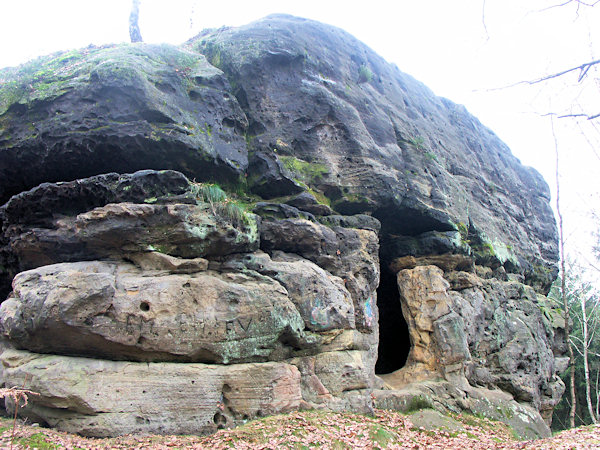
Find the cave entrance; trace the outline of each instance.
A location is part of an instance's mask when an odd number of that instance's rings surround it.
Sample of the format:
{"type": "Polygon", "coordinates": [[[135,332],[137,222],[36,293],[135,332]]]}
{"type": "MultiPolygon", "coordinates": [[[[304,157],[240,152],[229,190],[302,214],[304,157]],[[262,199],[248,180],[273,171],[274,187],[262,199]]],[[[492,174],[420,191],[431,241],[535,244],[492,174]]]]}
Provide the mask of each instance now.
{"type": "Polygon", "coordinates": [[[408,326],[405,320],[402,312],[399,293],[395,274],[387,268],[388,264],[382,259],[381,264],[381,275],[380,282],[377,292],[377,301],[379,312],[379,338],[378,357],[375,369],[376,374],[380,375],[393,372],[401,368],[405,365],[411,345],[409,335],[408,326]]]}

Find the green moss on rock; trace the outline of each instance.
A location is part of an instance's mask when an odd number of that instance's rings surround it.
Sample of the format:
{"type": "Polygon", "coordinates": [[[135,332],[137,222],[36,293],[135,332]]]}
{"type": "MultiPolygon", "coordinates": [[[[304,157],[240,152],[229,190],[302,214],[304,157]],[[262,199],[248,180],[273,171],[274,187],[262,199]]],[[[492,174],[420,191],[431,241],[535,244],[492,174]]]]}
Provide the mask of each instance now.
{"type": "Polygon", "coordinates": [[[287,170],[294,174],[299,180],[307,184],[313,183],[318,181],[328,174],[329,170],[325,164],[304,161],[293,156],[279,156],[279,159],[287,170]]]}
{"type": "Polygon", "coordinates": [[[114,80],[139,88],[140,79],[151,77],[152,82],[160,83],[170,73],[163,68],[169,67],[182,77],[191,75],[195,66],[204,59],[201,56],[168,44],[153,45],[145,44],[121,44],[98,47],[88,47],[83,49],[59,52],[30,61],[17,67],[0,70],[0,115],[5,113],[13,104],[26,104],[37,101],[49,101],[86,84],[92,79],[97,78],[107,81],[114,80]]]}

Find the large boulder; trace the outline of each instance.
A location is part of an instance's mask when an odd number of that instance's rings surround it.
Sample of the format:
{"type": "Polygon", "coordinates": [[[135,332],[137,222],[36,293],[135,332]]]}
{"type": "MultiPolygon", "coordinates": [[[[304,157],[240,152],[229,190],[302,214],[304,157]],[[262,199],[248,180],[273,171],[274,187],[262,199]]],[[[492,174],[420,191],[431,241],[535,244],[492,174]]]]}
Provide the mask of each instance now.
{"type": "Polygon", "coordinates": [[[31,378],[31,388],[41,393],[22,414],[61,428],[98,436],[135,432],[206,432],[266,413],[308,406],[369,412],[374,396],[378,404],[399,408],[412,393],[428,392],[437,409],[483,411],[516,427],[523,436],[543,435],[563,388],[557,374],[565,367],[564,322],[544,297],[556,275],[557,235],[546,184],[534,169],[523,167],[498,138],[461,107],[437,96],[342,30],[296,17],[275,15],[239,28],[208,29],[181,46],[139,44],[88,48],[55,54],[0,73],[0,204],[0,292],[0,329],[8,342],[0,358],[4,367],[3,382],[12,385],[31,378]],[[150,407],[137,390],[146,380],[158,390],[160,377],[169,378],[167,389],[182,393],[171,403],[160,399],[150,407]],[[121,400],[98,399],[100,379],[110,392],[129,391],[121,400]],[[504,401],[511,406],[508,414],[494,414],[504,401]],[[96,387],[83,389],[82,377],[96,387]],[[174,420],[178,407],[186,417],[174,420]]]}
{"type": "MultiPolygon", "coordinates": [[[[282,286],[265,277],[239,273],[215,273],[205,269],[186,274],[173,274],[137,269],[131,265],[94,262],[81,262],[50,265],[20,273],[13,282],[14,294],[0,306],[0,330],[12,341],[24,348],[43,353],[69,354],[109,359],[140,361],[163,361],[176,360],[219,363],[227,363],[268,360],[278,349],[284,339],[293,342],[299,347],[310,347],[303,332],[304,322],[282,286]]],[[[329,292],[324,291],[323,299],[335,298],[329,292]]],[[[300,279],[301,272],[298,267],[294,274],[300,279]]],[[[353,323],[353,311],[349,307],[348,312],[353,323]]]]}

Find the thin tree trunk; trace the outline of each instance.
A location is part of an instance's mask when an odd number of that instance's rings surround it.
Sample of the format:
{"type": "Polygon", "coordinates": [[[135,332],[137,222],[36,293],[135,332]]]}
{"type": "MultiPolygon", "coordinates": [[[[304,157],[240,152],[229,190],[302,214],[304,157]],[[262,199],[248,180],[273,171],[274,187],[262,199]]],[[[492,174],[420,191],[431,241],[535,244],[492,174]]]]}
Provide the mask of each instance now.
{"type": "Polygon", "coordinates": [[[589,339],[588,334],[588,323],[586,307],[586,296],[581,294],[580,301],[582,310],[583,342],[583,352],[584,368],[586,392],[586,398],[588,409],[592,423],[597,424],[597,419],[594,413],[591,397],[590,375],[589,371],[588,354],[589,339]]]}
{"type": "Polygon", "coordinates": [[[599,366],[597,371],[596,369],[596,418],[600,417],[600,390],[598,390],[598,385],[600,381],[600,368],[599,366]]]}
{"type": "Polygon", "coordinates": [[[139,19],[139,6],[140,0],[132,0],[132,7],[129,19],[129,30],[130,38],[132,43],[137,42],[141,42],[143,41],[139,27],[138,23],[139,19]]]}
{"type": "Polygon", "coordinates": [[[563,220],[560,208],[560,195],[559,172],[559,157],[558,144],[555,133],[553,120],[551,117],[552,132],[554,137],[556,165],[555,164],[556,190],[556,206],[558,218],[561,271],[561,297],[563,305],[565,318],[565,337],[569,357],[570,379],[570,388],[571,406],[569,418],[571,428],[575,428],[576,402],[575,375],[575,361],[574,354],[570,338],[570,309],[566,292],[566,274],[564,244],[564,237],[563,220]]]}

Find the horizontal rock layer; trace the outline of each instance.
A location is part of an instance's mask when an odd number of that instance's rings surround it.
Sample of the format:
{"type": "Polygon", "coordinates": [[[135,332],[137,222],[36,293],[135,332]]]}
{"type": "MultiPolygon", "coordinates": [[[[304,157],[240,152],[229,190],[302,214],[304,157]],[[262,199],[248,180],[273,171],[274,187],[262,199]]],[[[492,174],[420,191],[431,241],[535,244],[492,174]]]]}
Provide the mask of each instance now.
{"type": "Polygon", "coordinates": [[[42,355],[21,351],[6,349],[0,354],[3,380],[9,385],[22,385],[26,381],[29,389],[40,394],[31,400],[21,413],[32,420],[41,421],[65,431],[97,437],[134,433],[192,434],[213,432],[220,428],[244,423],[250,418],[289,411],[294,409],[316,407],[335,396],[339,408],[369,409],[360,391],[369,388],[369,379],[359,352],[338,352],[295,361],[229,365],[120,362],[50,355],[42,355]],[[344,369],[338,373],[333,373],[328,369],[334,365],[344,369]],[[304,391],[308,392],[309,401],[303,400],[304,391]]]}

